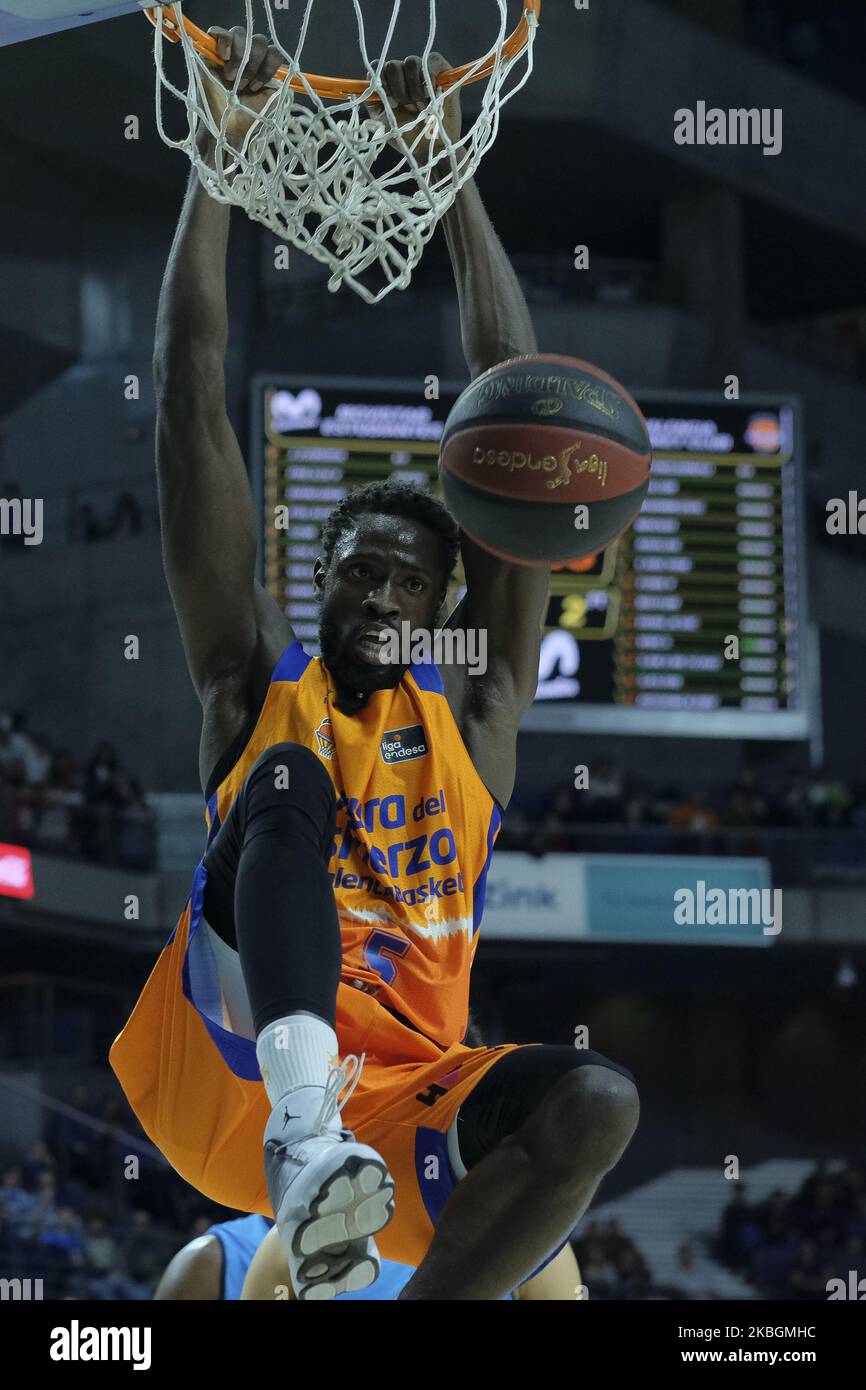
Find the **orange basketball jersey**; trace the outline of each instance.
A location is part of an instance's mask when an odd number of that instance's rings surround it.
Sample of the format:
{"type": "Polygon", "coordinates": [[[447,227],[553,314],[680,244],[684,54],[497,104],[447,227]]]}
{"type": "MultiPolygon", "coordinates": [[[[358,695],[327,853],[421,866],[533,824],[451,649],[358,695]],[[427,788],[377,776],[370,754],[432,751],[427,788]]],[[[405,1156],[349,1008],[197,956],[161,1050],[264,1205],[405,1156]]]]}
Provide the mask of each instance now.
{"type": "MultiPolygon", "coordinates": [[[[335,785],[338,825],[329,865],[341,926],[343,960],[336,1026],[342,1052],[363,1050],[390,1066],[435,1062],[467,1032],[470,976],[493,844],[500,825],[500,810],[475,770],[447,702],[440,673],[433,662],[411,665],[396,689],[375,692],[359,715],[347,716],[335,708],[327,669],[296,642],[287,649],[276,667],[257,723],[241,756],[209,800],[205,817],[211,842],[254,763],[267,748],[282,742],[300,743],[316,753],[335,785]]],[[[246,1142],[249,1134],[261,1135],[268,1112],[252,1040],[227,1029],[218,971],[206,931],[201,930],[206,869],[202,859],[180,919],[109,1059],[145,1130],[182,1174],[217,1200],[249,1210],[268,1210],[259,1153],[246,1142]]]]}
{"type": "Polygon", "coordinates": [[[483,906],[487,868],[500,821],[499,810],[473,766],[446,699],[439,670],[432,662],[413,665],[396,689],[375,692],[362,712],[349,717],[335,708],[330,678],[320,659],[310,658],[296,642],[277,665],[257,726],[234,768],[220,785],[207,813],[211,826],[222,821],[255,760],[272,744],[288,741],[313,749],[334,783],[337,800],[337,832],[329,867],[341,924],[344,979],[402,1015],[423,1034],[445,1046],[463,1038],[468,1022],[469,975],[483,906]]]}

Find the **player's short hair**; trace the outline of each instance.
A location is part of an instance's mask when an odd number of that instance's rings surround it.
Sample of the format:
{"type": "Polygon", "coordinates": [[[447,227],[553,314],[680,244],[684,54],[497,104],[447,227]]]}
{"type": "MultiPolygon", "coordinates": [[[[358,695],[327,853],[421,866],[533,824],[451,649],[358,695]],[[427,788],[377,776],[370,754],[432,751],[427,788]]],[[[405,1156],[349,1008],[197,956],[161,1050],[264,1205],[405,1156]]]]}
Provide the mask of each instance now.
{"type": "Polygon", "coordinates": [[[433,532],[439,541],[444,576],[443,595],[452,576],[460,551],[460,536],[459,527],[443,504],[421,487],[398,480],[370,483],[351,491],[326,520],[321,533],[322,554],[325,566],[329,567],[338,541],[360,516],[369,514],[398,516],[421,524],[433,532]]]}

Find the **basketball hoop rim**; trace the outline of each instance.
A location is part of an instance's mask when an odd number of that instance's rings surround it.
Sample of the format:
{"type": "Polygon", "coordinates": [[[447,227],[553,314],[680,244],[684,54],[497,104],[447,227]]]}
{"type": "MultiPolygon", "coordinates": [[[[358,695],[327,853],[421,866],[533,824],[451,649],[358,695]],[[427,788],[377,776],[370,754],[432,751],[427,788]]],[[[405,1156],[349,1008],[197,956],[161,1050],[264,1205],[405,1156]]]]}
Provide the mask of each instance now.
{"type": "MultiPolygon", "coordinates": [[[[185,16],[179,16],[172,2],[142,11],[155,30],[159,26],[164,37],[174,44],[182,42],[178,26],[182,24],[196,51],[215,66],[222,66],[226,60],[219,58],[216,40],[185,16]]],[[[303,77],[315,93],[322,98],[343,101],[369,93],[369,80],[328,77],[304,72],[303,77]]],[[[530,37],[530,21],[540,21],[542,0],[523,0],[523,14],[516,28],[503,45],[502,52],[507,61],[517,57],[528,45],[530,37]]],[[[478,68],[474,62],[443,71],[435,80],[437,87],[448,89],[463,81],[472,83],[483,80],[494,71],[499,51],[494,49],[478,68]]],[[[289,84],[294,91],[303,92],[307,90],[301,76],[290,78],[289,84]]],[[[289,70],[282,66],[275,75],[275,79],[284,82],[289,79],[289,70]]],[[[370,94],[369,100],[379,100],[374,94],[370,94]]]]}

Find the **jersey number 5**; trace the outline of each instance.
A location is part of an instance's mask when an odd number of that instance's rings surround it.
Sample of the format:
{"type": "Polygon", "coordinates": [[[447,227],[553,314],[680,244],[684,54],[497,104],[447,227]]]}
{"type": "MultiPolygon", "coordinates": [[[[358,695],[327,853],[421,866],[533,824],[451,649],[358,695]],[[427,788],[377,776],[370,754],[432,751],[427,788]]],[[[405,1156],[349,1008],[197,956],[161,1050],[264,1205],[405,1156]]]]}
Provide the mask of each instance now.
{"type": "Polygon", "coordinates": [[[364,959],[369,968],[379,975],[387,985],[392,985],[397,975],[397,966],[389,956],[404,957],[412,947],[410,941],[399,935],[376,929],[367,938],[363,951],[364,959]]]}

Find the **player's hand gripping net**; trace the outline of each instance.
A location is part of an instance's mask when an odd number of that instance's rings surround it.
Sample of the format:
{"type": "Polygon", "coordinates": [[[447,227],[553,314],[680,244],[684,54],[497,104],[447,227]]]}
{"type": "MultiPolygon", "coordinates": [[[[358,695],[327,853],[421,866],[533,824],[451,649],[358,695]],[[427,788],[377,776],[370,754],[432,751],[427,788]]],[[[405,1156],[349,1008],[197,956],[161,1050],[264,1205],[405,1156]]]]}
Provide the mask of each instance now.
{"type": "Polygon", "coordinates": [[[418,111],[389,101],[386,68],[402,0],[393,0],[381,57],[369,55],[361,0],[346,0],[356,15],[361,68],[369,77],[358,81],[320,79],[302,69],[303,50],[315,12],[315,0],[298,0],[303,13],[294,54],[282,45],[275,26],[272,0],[245,0],[242,60],[229,66],[231,81],[222,79],[226,51],[184,17],[182,3],[149,9],[155,28],[158,130],[167,145],[185,150],[211,196],[243,208],[249,216],[329,268],[331,291],[346,283],[369,303],[377,302],[393,289],[406,287],[436,227],[497,136],[500,109],[529,79],[540,0],[527,0],[517,31],[508,33],[508,0],[485,0],[500,16],[495,46],[467,67],[444,71],[441,56],[434,51],[438,0],[421,0],[428,8],[427,40],[417,69],[426,102],[418,111]],[[249,61],[264,43],[277,52],[285,64],[268,83],[265,99],[250,92],[249,61]],[[170,93],[186,106],[189,131],[179,140],[166,134],[164,104],[170,93]],[[466,127],[454,119],[462,88],[477,82],[482,94],[478,116],[466,127]],[[167,42],[178,44],[186,62],[186,91],[172,81],[166,68],[167,42]],[[204,157],[201,136],[206,129],[214,142],[213,160],[204,157]],[[371,289],[360,277],[374,266],[381,284],[371,289]],[[264,29],[257,34],[256,9],[264,11],[264,29]]]}

